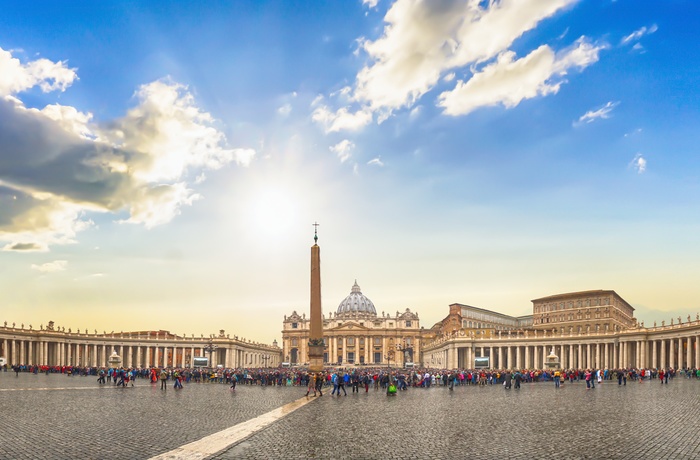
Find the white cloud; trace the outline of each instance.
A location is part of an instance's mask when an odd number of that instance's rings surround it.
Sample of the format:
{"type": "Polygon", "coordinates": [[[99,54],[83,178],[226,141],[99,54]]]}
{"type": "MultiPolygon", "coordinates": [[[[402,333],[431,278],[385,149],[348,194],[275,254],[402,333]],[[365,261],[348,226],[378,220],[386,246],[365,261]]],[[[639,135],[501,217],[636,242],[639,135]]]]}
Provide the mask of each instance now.
{"type": "Polygon", "coordinates": [[[47,59],[38,59],[22,65],[18,58],[13,57],[11,52],[0,48],[0,96],[13,95],[37,86],[44,92],[57,91],[63,91],[73,83],[77,78],[76,70],[67,67],[65,61],[53,62],[47,59]]]}
{"type": "Polygon", "coordinates": [[[372,114],[367,110],[359,110],[353,113],[346,108],[341,108],[334,112],[330,110],[327,106],[316,107],[312,115],[312,120],[323,125],[325,128],[326,133],[342,131],[356,131],[364,127],[372,121],[372,114]]]}
{"type": "Polygon", "coordinates": [[[284,117],[288,116],[291,112],[292,108],[291,104],[287,103],[277,109],[277,113],[284,117]]]}
{"type": "Polygon", "coordinates": [[[370,8],[375,8],[377,5],[379,1],[380,0],[362,0],[363,5],[367,5],[369,9],[370,8]]]}
{"type": "MultiPolygon", "coordinates": [[[[313,120],[323,125],[328,132],[350,129],[358,131],[376,118],[378,123],[384,122],[397,109],[410,108],[439,82],[451,83],[459,72],[481,74],[481,82],[472,82],[472,86],[486,87],[492,95],[484,99],[485,106],[532,96],[534,74],[511,72],[510,77],[503,80],[505,88],[486,81],[487,75],[479,68],[497,57],[510,55],[508,49],[514,41],[546,19],[579,0],[505,0],[493,1],[465,0],[439,1],[397,0],[388,10],[384,19],[385,25],[382,35],[376,40],[358,39],[359,49],[368,55],[368,64],[359,71],[347,101],[337,101],[335,109],[320,107],[314,111],[313,120]],[[518,84],[529,87],[518,96],[518,84]],[[520,77],[525,78],[521,83],[516,80],[520,77]]],[[[562,82],[546,84],[547,76],[540,76],[540,82],[535,84],[534,94],[554,94],[562,82]]],[[[453,90],[442,94],[446,103],[457,103],[458,93],[465,95],[465,81],[459,81],[453,90]]],[[[551,69],[558,75],[566,74],[565,68],[551,69]]],[[[559,59],[558,65],[565,64],[566,59],[559,59]]],[[[472,105],[479,97],[470,97],[472,105]]],[[[464,113],[479,107],[478,103],[464,113]]],[[[575,60],[574,51],[568,57],[575,60]]],[[[509,107],[515,105],[509,102],[504,106],[509,107]]]]}
{"type": "Polygon", "coordinates": [[[130,218],[120,221],[125,223],[140,224],[144,224],[146,228],[150,228],[167,223],[180,213],[181,206],[186,205],[190,205],[196,200],[202,197],[189,189],[185,183],[181,182],[174,184],[166,184],[140,188],[137,195],[133,199],[130,206],[130,218]]]}
{"type": "Polygon", "coordinates": [[[590,44],[582,37],[574,46],[556,54],[548,45],[542,45],[525,57],[515,60],[515,52],[509,51],[500,54],[496,61],[477,72],[467,81],[458,81],[454,90],[442,92],[439,97],[438,105],[444,108],[444,113],[450,115],[464,115],[480,107],[501,104],[509,109],[517,105],[523,100],[558,92],[564,77],[571,68],[583,68],[598,60],[598,53],[603,47],[590,44]]]}
{"type": "Polygon", "coordinates": [[[654,24],[649,27],[644,26],[621,39],[621,45],[625,45],[631,42],[636,41],[640,39],[645,35],[654,34],[658,29],[658,25],[654,24]]]}
{"type": "Polygon", "coordinates": [[[640,44],[642,43],[634,43],[636,44],[632,46],[632,50],[641,54],[644,54],[646,51],[643,45],[640,44]]]}
{"type": "Polygon", "coordinates": [[[384,35],[375,41],[366,41],[363,47],[373,62],[358,73],[355,94],[356,99],[368,104],[373,110],[386,109],[391,110],[411,105],[436,84],[443,72],[488,60],[506,50],[518,37],[575,0],[506,0],[485,4],[477,1],[467,0],[448,2],[421,2],[410,0],[400,0],[393,4],[385,17],[384,35]]]}
{"type": "Polygon", "coordinates": [[[57,260],[52,262],[48,262],[40,265],[32,264],[31,267],[33,269],[43,273],[50,273],[60,271],[65,271],[68,263],[66,260],[57,260]]]}
{"type": "Polygon", "coordinates": [[[82,138],[89,139],[94,139],[94,134],[90,128],[89,124],[93,116],[91,113],[82,113],[73,107],[56,104],[52,104],[45,107],[40,112],[55,121],[66,131],[71,132],[82,138]]]}
{"type": "MultiPolygon", "coordinates": [[[[214,127],[214,119],[210,114],[199,109],[186,87],[165,79],[141,86],[136,93],[138,103],[121,118],[103,123],[93,123],[91,114],[68,106],[50,105],[40,110],[28,108],[15,96],[0,97],[0,181],[0,241],[7,242],[2,250],[47,251],[50,245],[74,243],[77,233],[95,224],[88,217],[91,212],[128,213],[122,222],[137,223],[150,227],[166,223],[179,214],[182,206],[189,205],[201,197],[188,184],[188,177],[196,184],[205,178],[204,170],[216,169],[233,162],[243,166],[250,164],[256,151],[248,148],[227,148],[224,134],[214,127]]],[[[40,67],[31,62],[17,68],[17,63],[3,51],[0,55],[0,69],[8,66],[15,71],[13,80],[0,70],[0,88],[13,91],[30,89],[29,82],[51,89],[64,89],[76,77],[61,63],[52,67],[44,62],[40,67]],[[37,68],[48,70],[33,75],[29,70],[37,68]]]]}
{"type": "Polygon", "coordinates": [[[342,163],[346,162],[352,156],[351,152],[354,148],[355,144],[350,141],[346,139],[335,145],[330,147],[330,150],[336,154],[342,163]]]}
{"type": "Polygon", "coordinates": [[[630,164],[631,167],[636,170],[638,174],[642,174],[646,171],[647,165],[647,161],[643,156],[641,153],[637,153],[634,158],[630,164]]]}
{"type": "Polygon", "coordinates": [[[367,162],[367,166],[368,165],[383,167],[384,165],[384,163],[382,162],[380,157],[377,157],[367,162]]]}
{"type": "Polygon", "coordinates": [[[618,104],[619,106],[619,101],[615,102],[609,101],[602,107],[596,110],[591,110],[582,115],[575,124],[576,125],[587,123],[591,123],[598,119],[607,119],[610,117],[610,113],[618,104]]]}
{"type": "Polygon", "coordinates": [[[409,116],[411,120],[414,120],[419,117],[422,112],[423,107],[421,106],[415,106],[410,112],[409,116]]]}

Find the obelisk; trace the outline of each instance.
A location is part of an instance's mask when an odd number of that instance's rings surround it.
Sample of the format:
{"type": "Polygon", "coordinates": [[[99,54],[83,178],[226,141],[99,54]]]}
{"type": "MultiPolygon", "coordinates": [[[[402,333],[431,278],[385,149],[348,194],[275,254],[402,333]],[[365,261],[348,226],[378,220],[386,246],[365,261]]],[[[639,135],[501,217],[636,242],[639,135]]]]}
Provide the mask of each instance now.
{"type": "Polygon", "coordinates": [[[324,353],[323,330],[321,299],[320,260],[320,248],[317,243],[318,238],[317,231],[318,223],[314,223],[314,244],[311,249],[311,269],[310,292],[310,328],[308,348],[309,350],[309,371],[316,372],[323,370],[323,357],[324,353]]]}

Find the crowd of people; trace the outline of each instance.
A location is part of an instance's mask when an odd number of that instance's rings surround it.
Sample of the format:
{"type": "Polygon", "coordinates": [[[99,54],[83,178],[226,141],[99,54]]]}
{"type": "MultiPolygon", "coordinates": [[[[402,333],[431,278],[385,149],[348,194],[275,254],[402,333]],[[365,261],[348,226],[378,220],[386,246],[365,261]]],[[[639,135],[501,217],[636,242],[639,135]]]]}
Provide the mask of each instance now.
{"type": "MultiPolygon", "coordinates": [[[[584,382],[587,389],[593,389],[597,383],[609,382],[624,386],[629,381],[640,382],[657,380],[664,384],[677,377],[700,379],[700,369],[596,369],[540,370],[490,370],[486,369],[456,370],[371,368],[355,369],[329,368],[314,374],[302,368],[258,368],[254,369],[200,368],[108,368],[65,366],[35,366],[15,366],[11,368],[17,375],[21,372],[40,373],[57,373],[69,376],[95,376],[99,385],[133,386],[136,381],[148,381],[165,389],[171,384],[176,389],[183,389],[183,384],[198,383],[225,384],[234,391],[237,385],[303,387],[307,388],[306,396],[317,395],[322,396],[325,389],[332,387],[331,396],[347,395],[348,388],[352,392],[387,390],[394,386],[397,391],[404,391],[410,388],[430,388],[436,386],[452,389],[456,386],[470,385],[474,386],[501,385],[506,389],[520,389],[521,385],[539,382],[553,382],[556,388],[566,383],[584,382]]],[[[6,365],[4,371],[9,371],[6,365]]]]}

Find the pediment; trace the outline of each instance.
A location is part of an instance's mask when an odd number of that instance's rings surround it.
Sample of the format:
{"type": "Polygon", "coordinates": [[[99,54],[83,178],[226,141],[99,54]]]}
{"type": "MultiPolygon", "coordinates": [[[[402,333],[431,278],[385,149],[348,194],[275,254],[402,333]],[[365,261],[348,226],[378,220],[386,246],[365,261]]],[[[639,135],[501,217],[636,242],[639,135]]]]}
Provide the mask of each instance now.
{"type": "Polygon", "coordinates": [[[358,323],[353,321],[346,321],[342,325],[327,329],[330,331],[337,332],[346,332],[369,331],[369,328],[358,323]]]}
{"type": "Polygon", "coordinates": [[[286,317],[286,320],[289,321],[301,321],[304,319],[295,311],[293,311],[293,312],[290,316],[286,317]]]}

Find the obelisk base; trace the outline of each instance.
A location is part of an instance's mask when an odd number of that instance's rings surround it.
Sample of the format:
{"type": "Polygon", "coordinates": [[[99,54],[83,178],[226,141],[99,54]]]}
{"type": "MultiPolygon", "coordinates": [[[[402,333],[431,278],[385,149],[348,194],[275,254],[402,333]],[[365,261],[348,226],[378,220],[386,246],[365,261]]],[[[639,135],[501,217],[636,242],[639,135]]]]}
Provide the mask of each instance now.
{"type": "Polygon", "coordinates": [[[309,346],[309,372],[319,372],[323,370],[324,366],[323,358],[324,352],[324,346],[309,346]]]}

